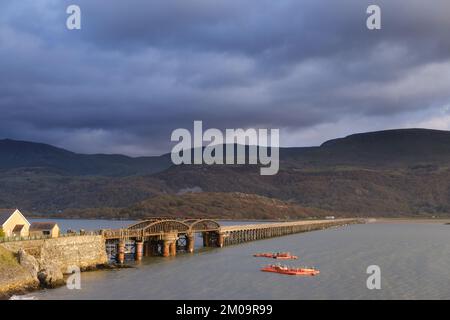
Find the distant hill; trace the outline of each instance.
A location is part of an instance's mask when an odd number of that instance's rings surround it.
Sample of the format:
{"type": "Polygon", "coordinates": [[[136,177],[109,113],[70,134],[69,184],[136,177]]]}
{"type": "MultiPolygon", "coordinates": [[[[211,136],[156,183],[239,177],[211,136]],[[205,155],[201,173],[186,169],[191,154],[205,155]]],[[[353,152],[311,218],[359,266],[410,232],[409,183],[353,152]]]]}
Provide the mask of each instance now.
{"type": "Polygon", "coordinates": [[[343,160],[349,159],[360,163],[385,164],[389,162],[393,162],[397,164],[407,163],[449,161],[450,159],[450,132],[445,131],[422,129],[399,129],[350,135],[347,137],[328,141],[321,145],[321,149],[325,150],[334,156],[343,160]]]}
{"type": "Polygon", "coordinates": [[[79,154],[45,144],[6,139],[0,141],[0,169],[11,169],[33,167],[41,167],[54,169],[66,174],[73,175],[121,176],[144,174],[149,174],[163,170],[167,168],[171,165],[170,158],[166,155],[155,157],[142,157],[134,158],[121,155],[111,155],[99,154],[91,155],[79,154]]]}
{"type": "Polygon", "coordinates": [[[367,167],[393,167],[413,165],[422,163],[435,164],[439,164],[450,163],[450,131],[445,131],[422,129],[398,129],[383,131],[355,134],[342,138],[330,140],[325,142],[319,147],[282,149],[281,154],[283,160],[292,160],[296,161],[296,165],[315,166],[355,165],[367,167]]]}
{"type": "MultiPolygon", "coordinates": [[[[344,138],[330,140],[318,147],[280,148],[280,158],[287,166],[300,168],[320,166],[353,165],[387,167],[411,165],[423,163],[433,163],[440,164],[450,162],[450,132],[424,129],[399,129],[350,135],[344,138]]],[[[45,144],[6,139],[0,141],[0,170],[36,167],[41,167],[56,170],[69,175],[121,176],[144,175],[160,172],[172,166],[170,153],[153,157],[130,157],[122,155],[93,154],[93,155],[80,154],[45,144]]]]}
{"type": "MultiPolygon", "coordinates": [[[[289,206],[332,212],[339,215],[380,216],[448,216],[450,212],[450,132],[424,129],[403,129],[358,134],[328,141],[318,147],[300,148],[284,148],[280,150],[281,159],[280,172],[274,176],[260,176],[258,167],[242,165],[193,165],[171,166],[169,153],[160,157],[134,158],[115,155],[82,155],[45,145],[5,140],[0,143],[0,207],[17,207],[34,213],[55,213],[70,209],[84,209],[90,216],[96,209],[99,215],[109,210],[112,217],[120,210],[125,215],[151,215],[155,213],[175,214],[179,208],[175,204],[182,198],[186,211],[202,213],[197,204],[204,203],[210,197],[216,198],[236,193],[254,195],[283,202],[289,206]],[[192,191],[199,193],[192,197],[181,195],[192,191]]],[[[258,210],[250,211],[244,208],[251,206],[242,204],[239,214],[251,215],[258,210]]],[[[267,215],[259,212],[260,218],[267,215]]],[[[254,205],[261,205],[256,199],[254,205]]]]}

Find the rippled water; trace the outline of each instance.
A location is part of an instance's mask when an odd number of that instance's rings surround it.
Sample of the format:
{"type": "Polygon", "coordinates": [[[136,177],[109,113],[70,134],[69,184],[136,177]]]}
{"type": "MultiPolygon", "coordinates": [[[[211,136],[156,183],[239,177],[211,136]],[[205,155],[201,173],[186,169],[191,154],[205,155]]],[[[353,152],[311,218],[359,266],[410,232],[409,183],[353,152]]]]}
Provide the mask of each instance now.
{"type": "Polygon", "coordinates": [[[82,273],[82,290],[69,290],[65,287],[37,292],[30,294],[39,299],[305,299],[450,299],[450,226],[441,224],[391,223],[382,224],[374,223],[312,232],[252,242],[234,246],[201,250],[191,255],[185,254],[170,258],[154,257],[145,259],[133,269],[82,273]],[[251,257],[253,253],[262,251],[290,251],[301,257],[290,265],[312,265],[320,268],[321,274],[316,277],[296,277],[260,272],[259,268],[272,260],[251,257]],[[366,268],[370,265],[378,265],[381,269],[381,290],[368,290],[366,286],[366,268]]]}

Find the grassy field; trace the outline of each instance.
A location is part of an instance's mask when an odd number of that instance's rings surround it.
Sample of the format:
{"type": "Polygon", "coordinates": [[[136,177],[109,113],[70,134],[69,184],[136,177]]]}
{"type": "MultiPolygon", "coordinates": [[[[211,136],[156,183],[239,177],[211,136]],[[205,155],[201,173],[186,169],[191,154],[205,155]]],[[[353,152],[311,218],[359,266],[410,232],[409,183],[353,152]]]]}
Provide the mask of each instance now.
{"type": "Polygon", "coordinates": [[[27,292],[37,287],[37,282],[26,269],[21,266],[18,261],[14,254],[6,249],[0,245],[0,300],[6,299],[13,294],[19,294],[27,292]]]}
{"type": "Polygon", "coordinates": [[[4,270],[2,269],[7,268],[8,268],[16,266],[19,266],[19,264],[16,257],[15,257],[13,253],[0,246],[0,271],[2,274],[4,270]]]}

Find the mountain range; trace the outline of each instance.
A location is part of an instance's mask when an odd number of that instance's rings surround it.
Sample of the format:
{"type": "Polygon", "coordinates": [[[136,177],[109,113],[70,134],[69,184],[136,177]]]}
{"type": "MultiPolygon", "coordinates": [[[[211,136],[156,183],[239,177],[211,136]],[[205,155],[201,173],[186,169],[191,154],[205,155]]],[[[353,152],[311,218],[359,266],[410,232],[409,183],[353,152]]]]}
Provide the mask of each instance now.
{"type": "Polygon", "coordinates": [[[100,154],[92,155],[79,154],[45,144],[11,140],[0,140],[0,207],[17,207],[31,214],[50,215],[65,217],[97,217],[132,218],[159,215],[208,216],[242,218],[267,218],[280,219],[329,215],[342,216],[446,216],[450,211],[450,132],[424,129],[399,129],[356,134],[328,141],[317,147],[280,148],[280,172],[274,176],[260,176],[257,166],[241,165],[189,165],[173,166],[169,154],[153,157],[133,157],[100,154]]]}

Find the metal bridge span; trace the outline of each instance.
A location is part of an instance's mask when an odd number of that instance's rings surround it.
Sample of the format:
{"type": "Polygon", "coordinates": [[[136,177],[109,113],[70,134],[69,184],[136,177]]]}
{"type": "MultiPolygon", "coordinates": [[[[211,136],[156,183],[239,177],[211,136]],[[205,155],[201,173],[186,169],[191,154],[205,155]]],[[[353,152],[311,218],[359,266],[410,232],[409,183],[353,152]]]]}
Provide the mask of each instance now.
{"type": "Polygon", "coordinates": [[[209,219],[193,219],[179,220],[158,218],[138,222],[124,229],[110,230],[103,230],[102,234],[107,244],[115,244],[117,261],[123,264],[125,257],[125,243],[134,243],[135,260],[141,260],[142,256],[161,255],[166,257],[175,255],[179,252],[194,252],[195,234],[201,234],[204,247],[221,247],[251,241],[328,228],[363,222],[358,219],[309,220],[274,223],[227,226],[221,226],[217,221],[209,219]]]}

